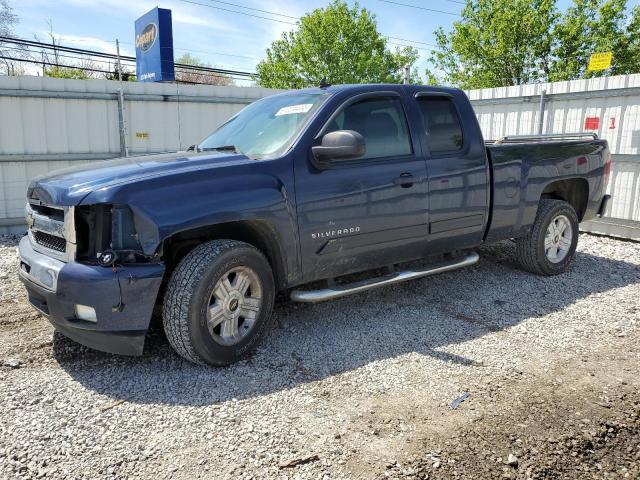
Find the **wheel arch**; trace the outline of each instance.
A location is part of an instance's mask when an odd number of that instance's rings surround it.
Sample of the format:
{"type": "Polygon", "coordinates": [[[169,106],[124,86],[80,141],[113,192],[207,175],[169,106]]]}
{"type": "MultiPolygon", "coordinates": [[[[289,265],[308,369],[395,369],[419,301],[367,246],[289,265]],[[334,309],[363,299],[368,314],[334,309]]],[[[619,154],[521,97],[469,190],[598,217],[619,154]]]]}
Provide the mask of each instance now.
{"type": "Polygon", "coordinates": [[[545,198],[550,199],[556,199],[565,201],[573,207],[580,222],[584,217],[588,205],[589,193],[589,185],[586,179],[582,178],[572,178],[553,181],[546,185],[541,194],[541,199],[545,198]]]}
{"type": "Polygon", "coordinates": [[[171,272],[185,255],[197,246],[207,241],[223,239],[242,241],[255,247],[265,256],[272,269],[277,289],[282,289],[286,287],[287,279],[286,254],[282,248],[282,242],[276,229],[268,221],[258,220],[240,220],[189,229],[174,233],[162,242],[162,255],[167,267],[167,271],[171,272]]]}

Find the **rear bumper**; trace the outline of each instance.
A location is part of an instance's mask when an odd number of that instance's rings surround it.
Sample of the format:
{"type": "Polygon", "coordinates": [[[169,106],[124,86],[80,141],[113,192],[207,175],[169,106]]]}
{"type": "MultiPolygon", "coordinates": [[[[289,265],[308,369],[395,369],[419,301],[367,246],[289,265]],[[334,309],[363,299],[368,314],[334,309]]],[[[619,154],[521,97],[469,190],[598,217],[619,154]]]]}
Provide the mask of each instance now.
{"type": "Polygon", "coordinates": [[[19,244],[20,262],[19,276],[26,288],[30,303],[51,321],[56,329],[69,338],[91,348],[111,353],[130,355],[141,355],[145,337],[165,269],[163,264],[118,267],[115,272],[110,268],[82,264],[74,262],[66,263],[58,261],[33,250],[28,237],[24,237],[19,244]],[[94,308],[97,320],[91,321],[78,318],[76,314],[76,304],[94,308]]]}

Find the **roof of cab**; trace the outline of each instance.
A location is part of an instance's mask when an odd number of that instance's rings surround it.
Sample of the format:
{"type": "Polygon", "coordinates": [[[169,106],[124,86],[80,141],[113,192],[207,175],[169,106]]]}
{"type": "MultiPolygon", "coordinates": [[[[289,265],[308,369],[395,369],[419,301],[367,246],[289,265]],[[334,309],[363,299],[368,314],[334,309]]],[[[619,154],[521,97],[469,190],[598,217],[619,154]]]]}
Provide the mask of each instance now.
{"type": "Polygon", "coordinates": [[[418,91],[429,91],[445,93],[457,93],[461,91],[455,88],[435,86],[419,85],[391,84],[340,84],[338,85],[332,85],[325,87],[313,87],[290,91],[284,93],[328,93],[335,94],[347,91],[363,92],[372,91],[381,91],[385,90],[400,91],[407,90],[411,92],[418,91]]]}

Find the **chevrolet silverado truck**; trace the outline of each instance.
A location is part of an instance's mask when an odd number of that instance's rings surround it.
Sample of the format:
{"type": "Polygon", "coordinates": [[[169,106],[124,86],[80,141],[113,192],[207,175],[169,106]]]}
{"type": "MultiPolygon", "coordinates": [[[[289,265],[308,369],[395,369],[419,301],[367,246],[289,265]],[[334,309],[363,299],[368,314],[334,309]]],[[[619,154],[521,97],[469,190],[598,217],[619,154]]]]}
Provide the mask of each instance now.
{"type": "Polygon", "coordinates": [[[517,257],[524,270],[545,276],[565,272],[576,251],[579,222],[601,215],[609,197],[604,193],[611,167],[607,142],[589,134],[506,137],[486,143],[467,95],[457,89],[403,85],[344,85],[305,89],[271,96],[252,103],[187,152],[131,157],[84,165],[35,179],[28,187],[26,213],[28,231],[19,244],[20,274],[30,301],[64,335],[91,348],[119,354],[141,355],[154,308],[160,317],[169,342],[179,355],[193,362],[222,365],[236,361],[254,349],[269,327],[276,293],[285,293],[296,302],[318,302],[470,265],[478,260],[476,246],[513,239],[517,257]]]}

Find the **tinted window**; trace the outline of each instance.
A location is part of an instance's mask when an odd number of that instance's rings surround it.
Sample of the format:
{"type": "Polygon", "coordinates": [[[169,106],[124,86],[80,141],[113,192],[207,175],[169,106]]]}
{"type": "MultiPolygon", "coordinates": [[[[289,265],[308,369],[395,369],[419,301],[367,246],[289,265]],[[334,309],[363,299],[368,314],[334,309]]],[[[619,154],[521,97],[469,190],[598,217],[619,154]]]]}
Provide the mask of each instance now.
{"type": "Polygon", "coordinates": [[[407,125],[403,110],[399,100],[394,98],[370,98],[348,106],[337,116],[329,126],[325,133],[338,130],[354,130],[363,135],[366,143],[366,154],[361,158],[366,159],[407,155],[412,153],[410,138],[407,125]]]}
{"type": "Polygon", "coordinates": [[[463,134],[458,114],[456,109],[451,99],[443,97],[426,97],[418,98],[418,102],[423,118],[430,150],[432,154],[436,154],[457,151],[462,149],[463,143],[463,134]]]}

